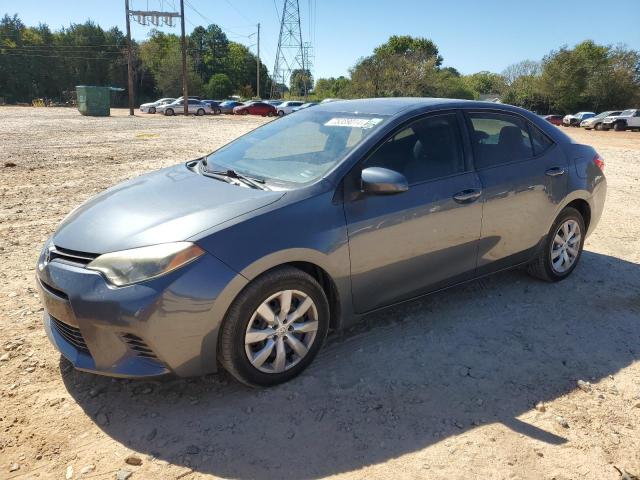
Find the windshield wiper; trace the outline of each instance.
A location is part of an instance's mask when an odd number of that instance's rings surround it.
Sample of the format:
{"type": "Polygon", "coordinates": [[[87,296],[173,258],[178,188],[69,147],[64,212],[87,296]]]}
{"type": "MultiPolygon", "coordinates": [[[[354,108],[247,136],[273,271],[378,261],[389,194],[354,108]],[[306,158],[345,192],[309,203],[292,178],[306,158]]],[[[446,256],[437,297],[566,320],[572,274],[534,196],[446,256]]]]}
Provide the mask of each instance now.
{"type": "Polygon", "coordinates": [[[265,180],[263,179],[251,177],[239,173],[231,169],[227,170],[217,171],[206,170],[208,173],[221,176],[239,180],[252,187],[252,188],[264,190],[270,190],[265,184],[265,180]]]}

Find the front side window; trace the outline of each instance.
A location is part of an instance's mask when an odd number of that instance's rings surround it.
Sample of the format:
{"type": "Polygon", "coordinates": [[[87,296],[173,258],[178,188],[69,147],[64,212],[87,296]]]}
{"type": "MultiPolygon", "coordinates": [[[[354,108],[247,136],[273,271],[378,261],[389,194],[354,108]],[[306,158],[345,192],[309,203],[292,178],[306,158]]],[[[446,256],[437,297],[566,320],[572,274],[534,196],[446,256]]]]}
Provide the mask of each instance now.
{"type": "Polygon", "coordinates": [[[265,125],[241,137],[211,154],[207,158],[207,170],[225,170],[230,169],[249,176],[263,178],[272,184],[299,185],[309,183],[318,179],[341,161],[352,149],[383,124],[389,118],[384,115],[376,115],[340,112],[328,112],[315,109],[305,109],[293,116],[288,116],[265,125]]]}
{"type": "Polygon", "coordinates": [[[471,137],[476,167],[480,169],[487,168],[506,163],[528,159],[534,156],[533,150],[526,123],[523,119],[514,115],[491,112],[471,112],[469,117],[472,128],[471,137]]]}
{"type": "Polygon", "coordinates": [[[414,184],[463,172],[465,168],[461,137],[457,117],[455,113],[427,117],[413,123],[397,132],[375,151],[364,163],[364,167],[382,167],[397,171],[405,175],[409,184],[414,184]]]}

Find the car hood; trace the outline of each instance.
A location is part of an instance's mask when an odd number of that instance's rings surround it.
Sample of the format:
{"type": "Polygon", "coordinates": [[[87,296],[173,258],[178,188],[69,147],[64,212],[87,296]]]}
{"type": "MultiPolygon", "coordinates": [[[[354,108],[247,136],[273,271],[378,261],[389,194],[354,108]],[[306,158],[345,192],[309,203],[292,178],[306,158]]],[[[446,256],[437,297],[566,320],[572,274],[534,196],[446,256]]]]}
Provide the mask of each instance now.
{"type": "Polygon", "coordinates": [[[241,215],[271,204],[283,197],[284,192],[265,191],[234,185],[195,173],[184,165],[177,165],[135,178],[111,188],[92,198],[70,213],[59,226],[53,237],[53,243],[62,248],[83,252],[100,254],[155,244],[186,240],[198,233],[241,215]]]}

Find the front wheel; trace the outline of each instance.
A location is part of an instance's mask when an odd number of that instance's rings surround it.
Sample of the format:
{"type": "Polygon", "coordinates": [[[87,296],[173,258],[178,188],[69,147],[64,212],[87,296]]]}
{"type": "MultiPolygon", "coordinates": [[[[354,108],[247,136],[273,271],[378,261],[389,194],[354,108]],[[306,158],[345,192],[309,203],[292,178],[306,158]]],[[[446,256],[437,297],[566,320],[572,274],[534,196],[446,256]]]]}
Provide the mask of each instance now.
{"type": "Polygon", "coordinates": [[[148,113],[153,114],[157,113],[156,112],[156,108],[154,107],[150,107],[148,111],[148,113]]]}
{"type": "Polygon", "coordinates": [[[283,117],[285,115],[284,111],[280,110],[277,113],[277,114],[279,117],[283,117]]]}
{"type": "Polygon", "coordinates": [[[329,325],[329,308],[326,295],[316,280],[308,274],[296,268],[286,267],[269,272],[252,281],[239,295],[228,310],[220,332],[218,355],[221,365],[240,382],[253,386],[271,386],[288,381],[303,371],[312,361],[323,344],[329,325]]]}
{"type": "Polygon", "coordinates": [[[597,123],[595,126],[595,130],[600,131],[604,130],[603,129],[602,123],[597,123]]]}
{"type": "Polygon", "coordinates": [[[529,266],[527,271],[534,277],[550,282],[562,280],[570,275],[577,265],[582,253],[586,232],[584,220],[580,212],[573,208],[567,207],[558,216],[551,229],[539,254],[529,266]]]}
{"type": "Polygon", "coordinates": [[[173,116],[175,113],[173,109],[169,108],[165,110],[165,115],[168,116],[173,116]]]}
{"type": "Polygon", "coordinates": [[[201,116],[205,115],[205,110],[200,108],[200,109],[197,110],[196,114],[197,116],[201,116]]]}
{"type": "Polygon", "coordinates": [[[622,131],[626,130],[626,127],[624,123],[620,122],[616,122],[614,125],[614,130],[617,131],[622,131]]]}

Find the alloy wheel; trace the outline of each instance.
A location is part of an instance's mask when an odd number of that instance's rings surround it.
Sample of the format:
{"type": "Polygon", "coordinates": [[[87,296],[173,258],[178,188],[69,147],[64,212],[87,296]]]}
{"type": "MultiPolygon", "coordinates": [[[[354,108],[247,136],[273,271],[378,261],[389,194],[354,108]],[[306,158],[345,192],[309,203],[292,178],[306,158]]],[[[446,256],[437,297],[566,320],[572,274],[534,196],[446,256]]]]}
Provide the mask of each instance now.
{"type": "Polygon", "coordinates": [[[580,249],[581,235],[580,226],[576,220],[572,219],[568,219],[561,224],[555,234],[551,249],[551,262],[553,270],[558,274],[562,274],[568,271],[575,263],[579,255],[580,249]]]}
{"type": "Polygon", "coordinates": [[[270,373],[280,373],[290,369],[302,360],[306,356],[314,341],[319,327],[318,318],[318,310],[312,298],[304,292],[297,290],[283,290],[272,295],[263,302],[253,314],[247,326],[245,334],[245,352],[251,364],[261,372],[270,373]]]}

